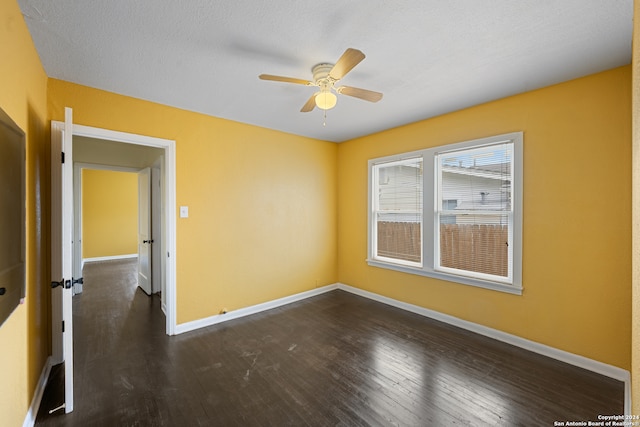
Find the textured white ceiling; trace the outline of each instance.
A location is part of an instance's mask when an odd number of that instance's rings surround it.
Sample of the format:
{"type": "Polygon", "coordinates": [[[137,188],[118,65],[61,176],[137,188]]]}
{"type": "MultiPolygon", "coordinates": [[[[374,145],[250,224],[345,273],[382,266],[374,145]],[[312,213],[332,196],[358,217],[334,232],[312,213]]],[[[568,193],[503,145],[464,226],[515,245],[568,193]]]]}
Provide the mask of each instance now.
{"type": "Polygon", "coordinates": [[[18,0],[47,74],[55,78],[223,118],[330,141],[342,141],[515,94],[630,63],[633,0],[403,0],[353,0],[349,1],[259,0],[112,0],[108,1],[46,0],[18,0]],[[348,46],[362,50],[368,56],[340,82],[385,93],[378,104],[340,95],[337,107],[327,112],[326,127],[320,109],[305,114],[298,111],[316,88],[259,80],[257,76],[262,73],[310,79],[312,66],[321,62],[335,62],[348,46]]]}

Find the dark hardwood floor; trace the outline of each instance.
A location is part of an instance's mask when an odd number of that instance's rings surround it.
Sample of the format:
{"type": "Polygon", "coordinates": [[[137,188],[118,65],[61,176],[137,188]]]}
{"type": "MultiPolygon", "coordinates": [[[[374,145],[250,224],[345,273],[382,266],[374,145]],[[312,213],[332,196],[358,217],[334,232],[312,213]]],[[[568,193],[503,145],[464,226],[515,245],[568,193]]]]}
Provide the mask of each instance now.
{"type": "Polygon", "coordinates": [[[37,417],[37,426],[466,426],[553,426],[555,422],[596,420],[599,414],[623,414],[623,383],[476,334],[341,291],[334,291],[269,311],[173,337],[165,336],[165,319],[157,296],[149,297],[136,287],[136,265],[134,261],[91,263],[85,267],[84,294],[74,297],[75,411],[69,414],[47,412],[62,403],[62,370],[54,368],[37,417]]]}

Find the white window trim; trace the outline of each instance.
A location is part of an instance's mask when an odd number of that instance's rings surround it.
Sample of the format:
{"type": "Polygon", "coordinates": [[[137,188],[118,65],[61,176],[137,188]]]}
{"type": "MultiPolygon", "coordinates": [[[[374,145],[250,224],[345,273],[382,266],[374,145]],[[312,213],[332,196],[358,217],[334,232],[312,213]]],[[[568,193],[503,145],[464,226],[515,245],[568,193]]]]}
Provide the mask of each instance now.
{"type": "MultiPolygon", "coordinates": [[[[424,257],[424,251],[421,254],[421,261],[417,262],[405,260],[382,256],[377,256],[376,260],[393,264],[398,264],[410,268],[421,268],[424,257]]],[[[377,214],[379,211],[375,209],[379,205],[378,194],[371,194],[372,197],[370,205],[370,217],[372,218],[372,222],[370,222],[370,232],[373,235],[377,235],[377,226],[378,228],[377,214]]],[[[413,165],[416,159],[420,157],[424,169],[424,159],[420,156],[415,156],[413,157],[403,157],[399,159],[389,159],[386,161],[378,163],[374,166],[388,165],[390,164],[399,165],[413,165]]],[[[379,174],[374,172],[374,168],[370,166],[369,174],[375,175],[370,182],[379,182],[379,174]]],[[[370,241],[372,247],[371,254],[378,253],[377,240],[370,241]]],[[[415,211],[416,215],[419,211],[415,211]]],[[[423,223],[420,227],[424,227],[423,223]]],[[[425,248],[423,244],[421,248],[425,248]]]]}
{"type": "Polygon", "coordinates": [[[371,266],[434,278],[477,287],[519,295],[523,293],[522,278],[522,232],[523,182],[523,132],[516,132],[468,141],[369,160],[368,165],[368,254],[367,263],[371,266]],[[437,154],[485,145],[492,145],[504,141],[513,142],[513,159],[514,163],[512,189],[513,219],[512,243],[513,247],[512,283],[503,283],[499,281],[457,275],[453,269],[435,269],[436,241],[435,205],[436,201],[436,173],[435,158],[437,154]],[[396,260],[390,260],[375,256],[374,221],[373,209],[374,197],[373,190],[374,178],[372,174],[374,166],[386,163],[412,159],[422,156],[424,165],[423,182],[423,190],[422,265],[414,266],[404,265],[396,260]],[[432,165],[433,173],[428,173],[428,165],[432,165]]]}

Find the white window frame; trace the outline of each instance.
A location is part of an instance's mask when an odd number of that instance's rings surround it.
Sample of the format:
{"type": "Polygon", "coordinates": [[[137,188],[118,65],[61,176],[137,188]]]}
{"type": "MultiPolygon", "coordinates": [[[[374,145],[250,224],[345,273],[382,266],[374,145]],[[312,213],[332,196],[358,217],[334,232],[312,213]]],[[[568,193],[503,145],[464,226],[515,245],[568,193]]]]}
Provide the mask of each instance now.
{"type": "Polygon", "coordinates": [[[523,132],[510,133],[467,141],[368,160],[368,265],[407,273],[420,275],[457,283],[519,295],[523,293],[522,278],[522,217],[523,195],[523,132]],[[508,280],[480,274],[473,276],[455,274],[455,269],[437,268],[439,253],[439,225],[437,221],[436,205],[437,199],[438,168],[436,161],[438,154],[496,144],[506,142],[513,142],[513,162],[511,190],[512,194],[512,214],[510,232],[511,265],[508,280]],[[374,174],[375,166],[387,163],[423,157],[423,210],[422,233],[422,265],[408,265],[397,260],[376,256],[376,219],[374,209],[375,196],[374,189],[376,185],[374,174]]]}

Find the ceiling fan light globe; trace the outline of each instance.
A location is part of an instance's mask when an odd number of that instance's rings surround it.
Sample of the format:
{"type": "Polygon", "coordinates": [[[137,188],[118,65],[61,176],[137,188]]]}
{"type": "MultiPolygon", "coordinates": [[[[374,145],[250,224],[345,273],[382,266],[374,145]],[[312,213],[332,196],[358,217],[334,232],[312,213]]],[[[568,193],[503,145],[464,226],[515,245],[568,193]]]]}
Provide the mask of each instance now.
{"type": "Polygon", "coordinates": [[[337,104],[337,99],[336,95],[331,92],[327,91],[318,92],[315,98],[316,106],[321,109],[326,110],[333,108],[337,104]]]}

